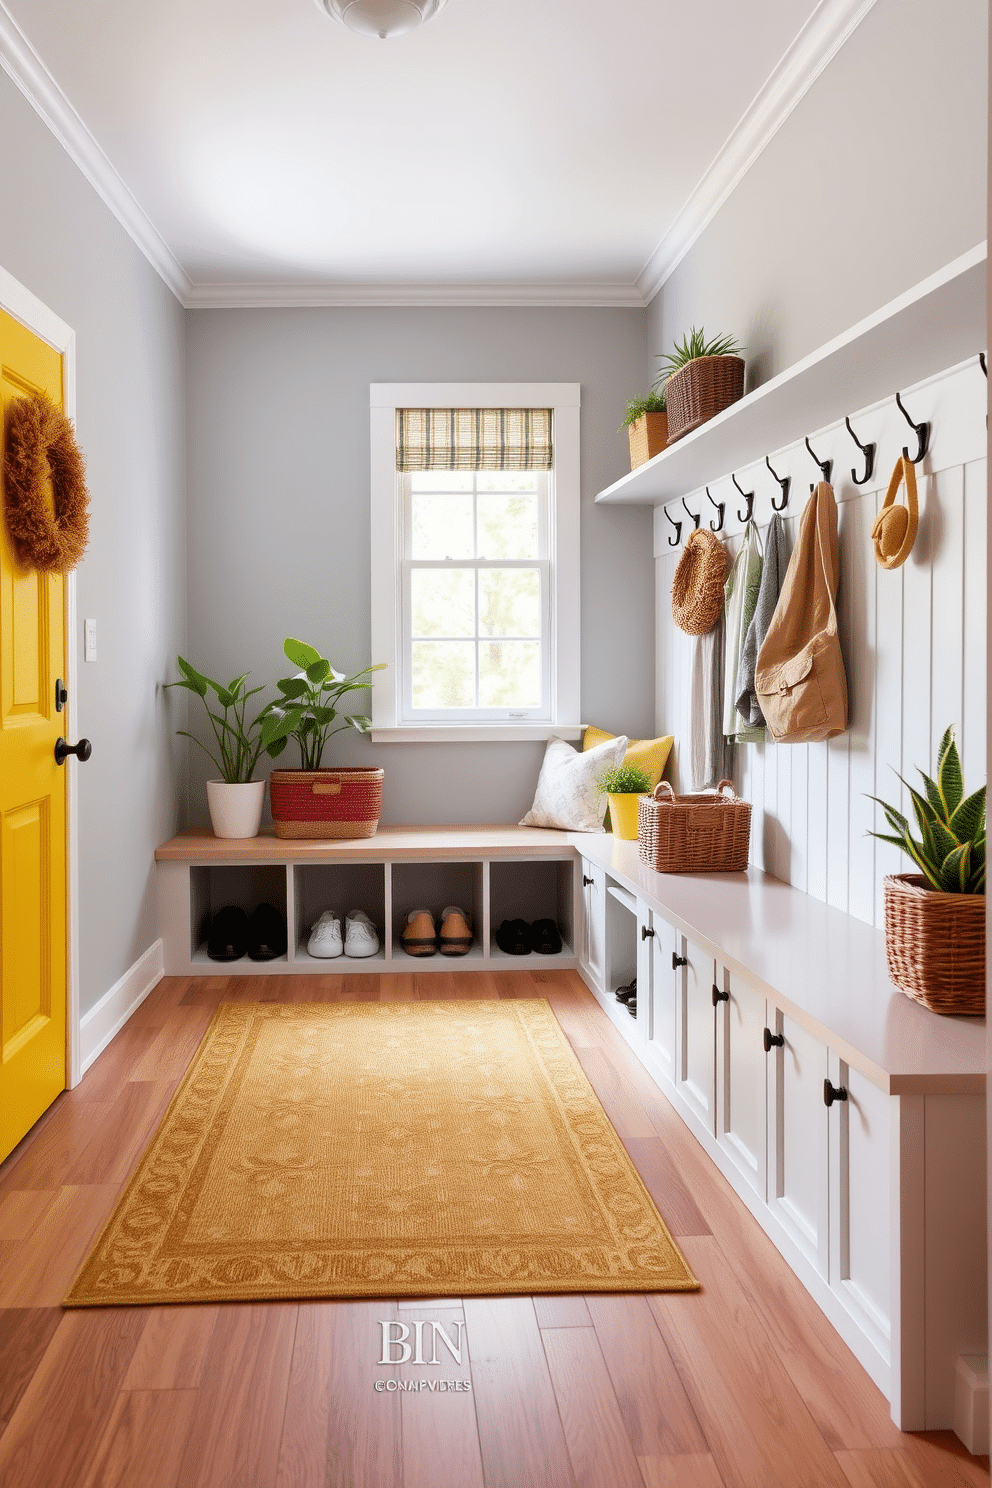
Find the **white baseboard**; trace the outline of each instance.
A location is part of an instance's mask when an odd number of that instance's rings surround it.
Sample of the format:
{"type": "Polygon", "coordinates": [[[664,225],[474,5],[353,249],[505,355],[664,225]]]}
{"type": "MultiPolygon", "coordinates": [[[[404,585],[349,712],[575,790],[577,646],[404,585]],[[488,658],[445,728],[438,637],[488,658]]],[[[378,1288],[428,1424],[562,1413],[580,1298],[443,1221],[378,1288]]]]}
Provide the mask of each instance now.
{"type": "Polygon", "coordinates": [[[158,938],[101,999],[80,1021],[81,1075],[85,1073],[163,976],[164,972],[163,942],[158,938]]]}
{"type": "Polygon", "coordinates": [[[989,1377],[987,1356],[968,1355],[958,1357],[956,1368],[954,1410],[954,1430],[969,1452],[975,1455],[985,1455],[989,1449],[989,1377]]]}

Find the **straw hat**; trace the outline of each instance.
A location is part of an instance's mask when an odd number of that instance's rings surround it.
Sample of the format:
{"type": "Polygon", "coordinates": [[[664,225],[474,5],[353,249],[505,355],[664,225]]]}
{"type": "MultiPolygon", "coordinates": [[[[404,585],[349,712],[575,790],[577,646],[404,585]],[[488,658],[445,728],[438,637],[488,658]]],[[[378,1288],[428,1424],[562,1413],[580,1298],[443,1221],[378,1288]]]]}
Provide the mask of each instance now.
{"type": "Polygon", "coordinates": [[[728,558],[725,546],[713,533],[705,529],[697,529],[690,534],[675,572],[672,588],[672,613],[676,624],[688,635],[701,635],[712,630],[719,618],[724,602],[724,589],[728,568],[728,558]]]}
{"type": "Polygon", "coordinates": [[[872,526],[871,535],[876,560],[882,568],[893,569],[903,565],[911,551],[918,531],[918,503],[914,464],[902,454],[895,465],[883,504],[872,526]],[[906,488],[907,506],[896,505],[895,501],[900,486],[904,481],[906,488]]]}

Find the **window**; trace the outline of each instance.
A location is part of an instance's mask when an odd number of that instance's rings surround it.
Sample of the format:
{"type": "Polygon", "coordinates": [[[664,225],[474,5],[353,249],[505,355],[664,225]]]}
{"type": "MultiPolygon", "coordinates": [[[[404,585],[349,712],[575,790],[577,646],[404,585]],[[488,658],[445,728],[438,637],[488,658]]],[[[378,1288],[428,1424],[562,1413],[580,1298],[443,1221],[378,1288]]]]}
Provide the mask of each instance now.
{"type": "Polygon", "coordinates": [[[372,385],[372,656],[390,663],[373,692],[373,739],[499,739],[578,735],[578,387],[573,385],[372,385]]]}

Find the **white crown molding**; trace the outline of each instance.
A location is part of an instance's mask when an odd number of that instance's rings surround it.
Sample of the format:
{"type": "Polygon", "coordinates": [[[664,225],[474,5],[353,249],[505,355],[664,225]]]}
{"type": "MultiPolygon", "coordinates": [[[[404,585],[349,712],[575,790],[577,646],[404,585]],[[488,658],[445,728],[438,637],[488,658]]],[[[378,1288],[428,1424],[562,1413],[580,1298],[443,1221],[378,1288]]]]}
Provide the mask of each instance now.
{"type": "Polygon", "coordinates": [[[643,304],[649,303],[826,66],[830,62],[874,5],[875,0],[822,0],[759,91],[638,276],[637,283],[643,304]]]}
{"type": "Polygon", "coordinates": [[[0,0],[0,66],[8,74],[176,297],[185,305],[191,286],[188,276],[30,43],[0,0]]]}
{"type": "Polygon", "coordinates": [[[389,283],[378,285],[297,284],[286,282],[260,282],[256,283],[205,283],[192,285],[184,299],[188,308],[440,307],[620,307],[643,308],[646,302],[636,284],[607,282],[579,284],[549,282],[526,284],[482,282],[461,285],[412,283],[389,283]]]}

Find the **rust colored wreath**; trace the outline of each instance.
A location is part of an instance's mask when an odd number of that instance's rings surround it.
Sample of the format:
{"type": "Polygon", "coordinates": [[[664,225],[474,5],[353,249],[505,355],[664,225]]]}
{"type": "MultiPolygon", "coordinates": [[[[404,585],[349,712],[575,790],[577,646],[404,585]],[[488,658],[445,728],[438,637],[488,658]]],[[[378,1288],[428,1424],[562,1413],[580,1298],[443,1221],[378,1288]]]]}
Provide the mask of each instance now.
{"type": "Polygon", "coordinates": [[[7,528],[22,564],[39,571],[65,573],[76,567],[87,545],[89,521],[84,461],[68,418],[50,399],[40,394],[18,400],[10,407],[7,418],[4,483],[7,528]]]}

